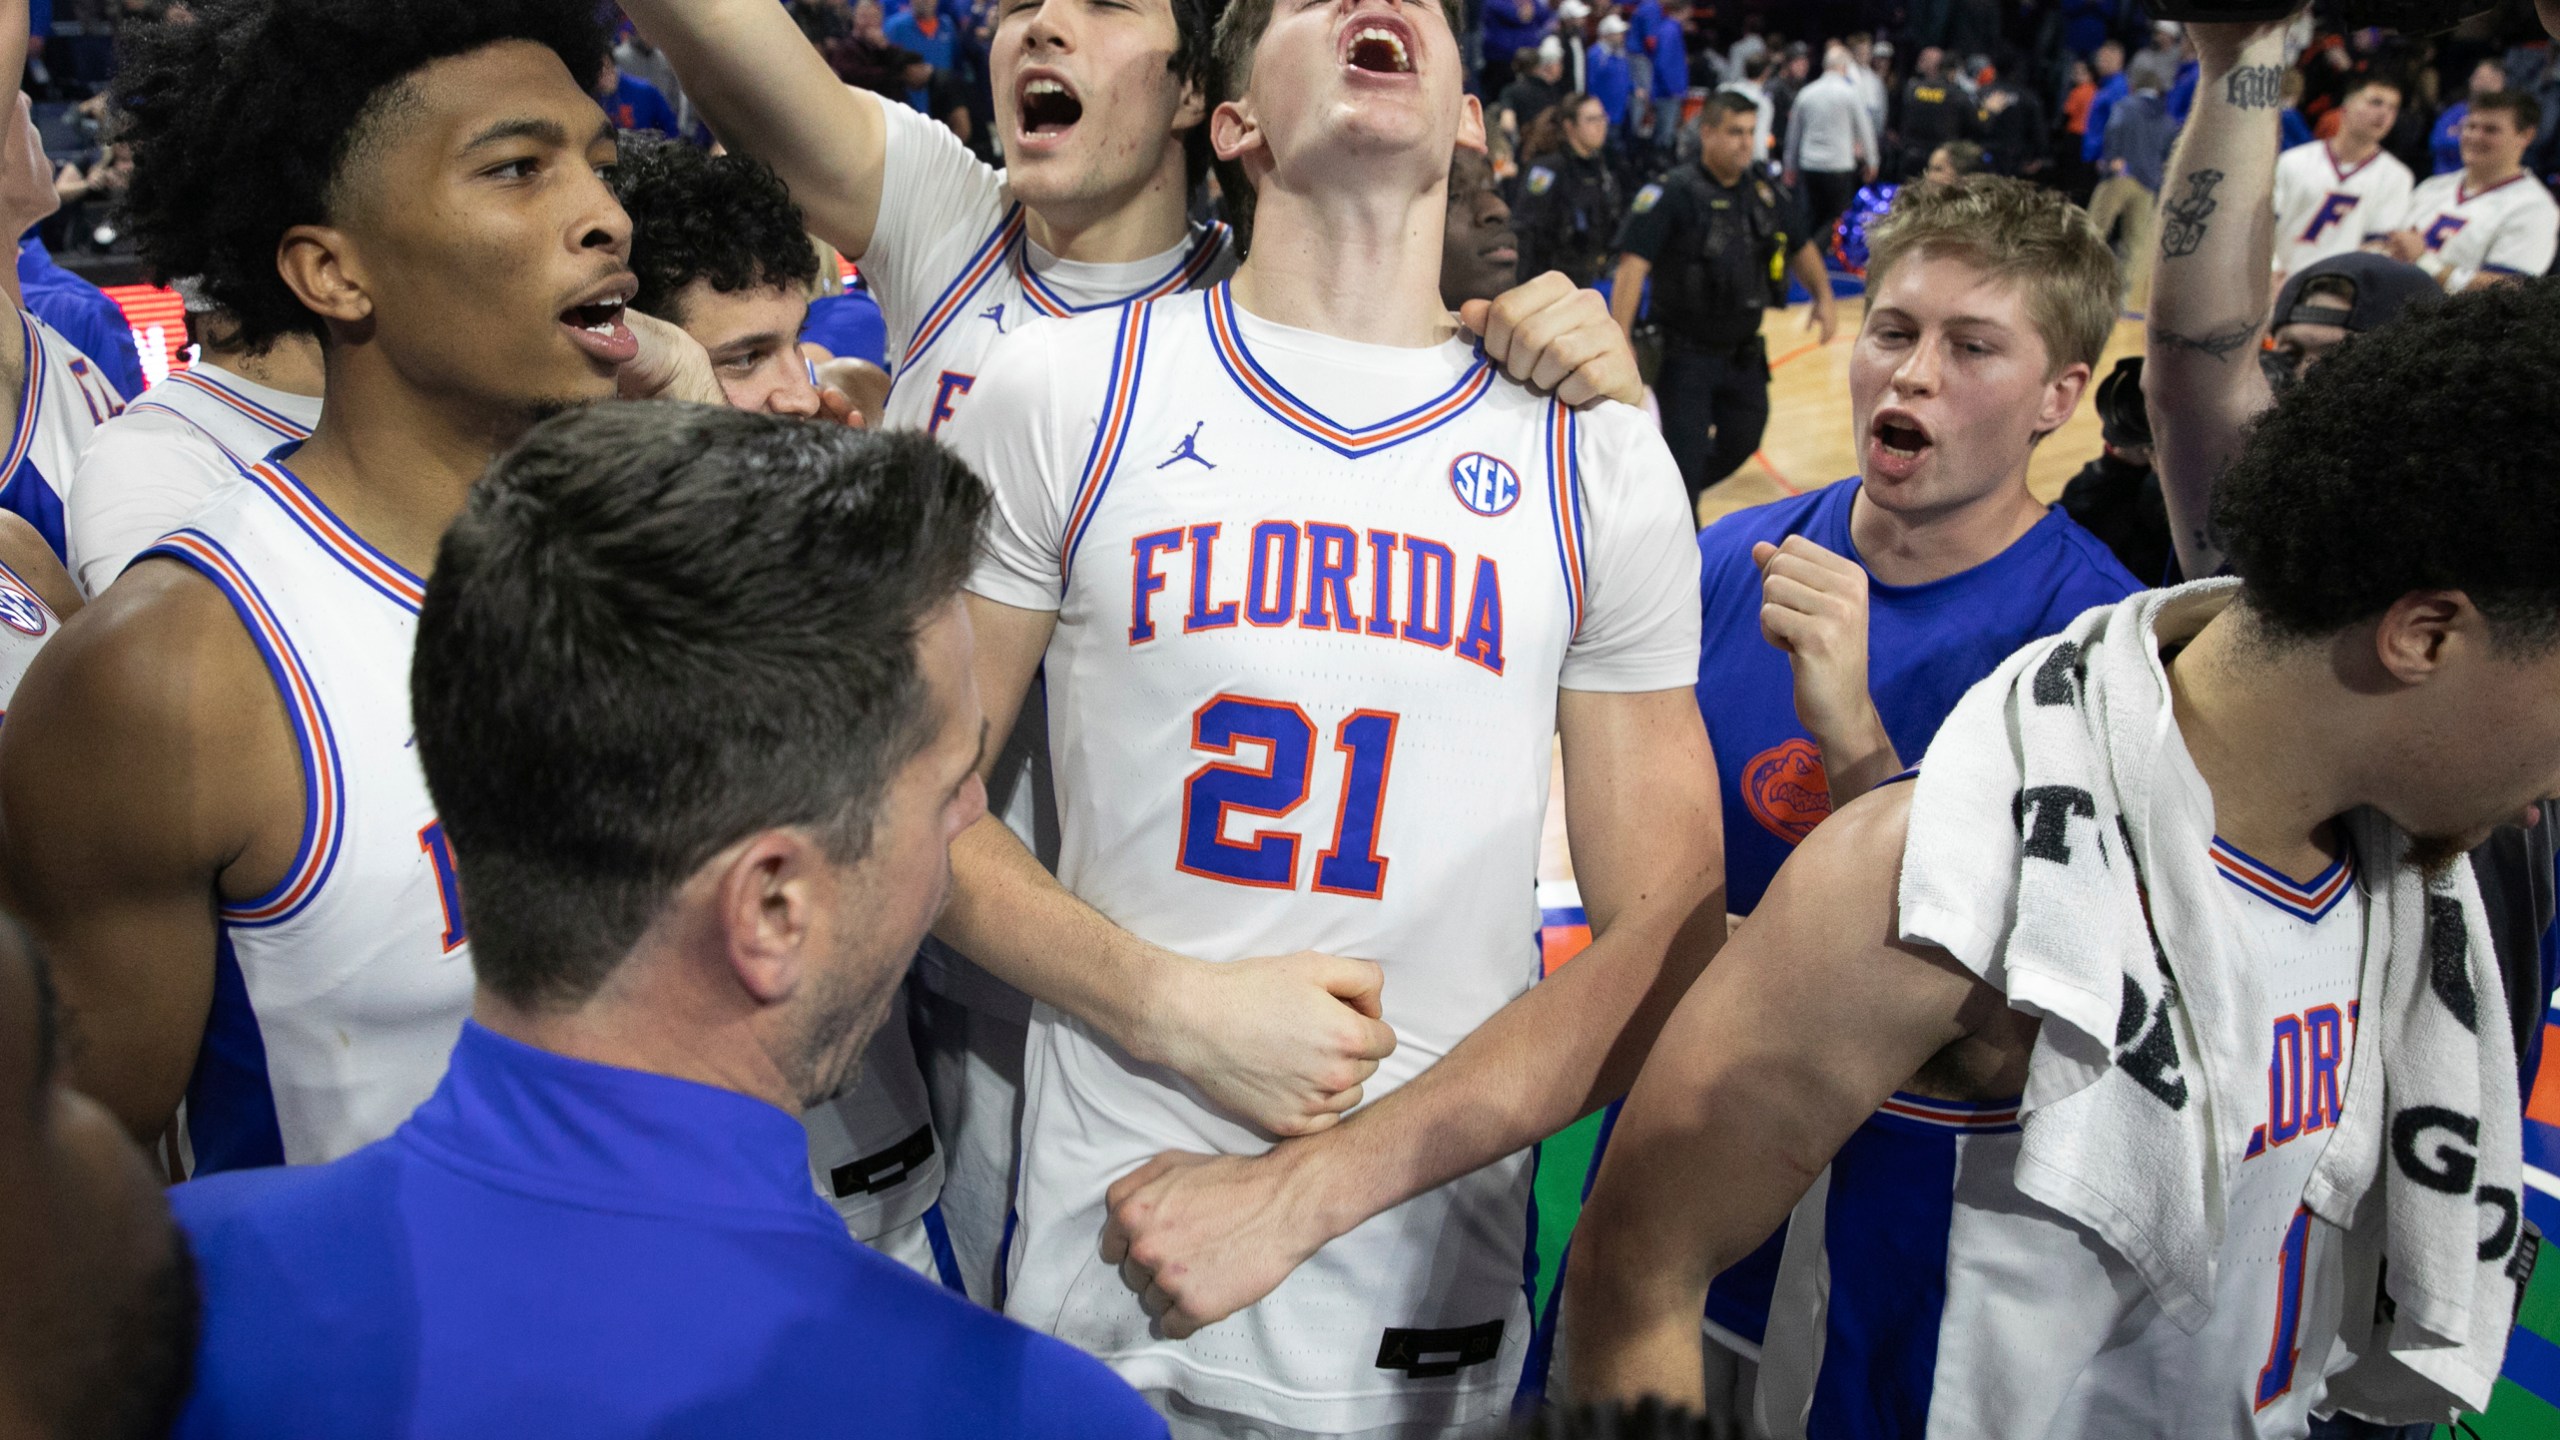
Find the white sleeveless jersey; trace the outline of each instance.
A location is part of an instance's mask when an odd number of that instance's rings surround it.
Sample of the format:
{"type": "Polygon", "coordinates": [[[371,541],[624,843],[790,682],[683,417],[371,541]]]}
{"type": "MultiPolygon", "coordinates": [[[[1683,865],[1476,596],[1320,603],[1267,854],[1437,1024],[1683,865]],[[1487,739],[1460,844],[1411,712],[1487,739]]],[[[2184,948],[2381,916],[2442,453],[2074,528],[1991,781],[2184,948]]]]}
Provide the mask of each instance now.
{"type": "Polygon", "coordinates": [[[2285,1440],[2305,1436],[2329,1376],[2352,1359],[2338,1342],[2344,1299],[2344,1234],[2303,1207],[2303,1193],[2343,1105],[2356,1019],[2367,910],[2349,859],[2309,881],[2293,881],[2218,839],[2212,857],[2229,884],[2218,898],[2233,957],[2262,975],[2270,1058],[2264,1090],[2228,1098],[2257,1116],[2249,1144],[2225,1180],[2227,1203],[2211,1318],[2193,1335],[2169,1321],[2123,1261],[2091,1232],[2021,1194],[2013,1182],[2021,1141],[2018,1101],[1971,1105],[1898,1094],[1846,1142],[1793,1215],[1761,1363],[1760,1415],[1774,1440],[1969,1440],[1985,1436],[2080,1440],[2285,1440]]]}
{"type": "Polygon", "coordinates": [[[259,462],[279,446],[307,440],[321,410],[322,400],[272,389],[206,362],[162,380],[97,432],[80,464],[69,502],[67,535],[72,576],[85,595],[97,595],[144,547],[183,524],[213,493],[234,481],[240,468],[259,462]]]}
{"type": "Polygon", "coordinates": [[[13,700],[14,692],[39,651],[61,627],[61,620],[35,589],[6,564],[0,564],[0,721],[13,700]]]}
{"type": "Polygon", "coordinates": [[[22,309],[19,314],[28,348],[25,380],[17,428],[4,462],[0,462],[0,506],[28,521],[60,557],[66,553],[66,509],[78,464],[97,429],[120,412],[124,401],[96,364],[51,326],[22,309]]]}
{"type": "Polygon", "coordinates": [[[179,530],[143,553],[185,564],[221,589],[264,658],[300,749],[304,819],[301,842],[286,877],[268,894],[221,906],[214,999],[185,1105],[195,1173],[263,1164],[326,1162],[390,1134],[437,1085],[472,999],[473,979],[451,856],[417,762],[407,686],[422,582],[358,537],[279,463],[255,465],[179,530]]]}
{"type": "Polygon", "coordinates": [[[2276,243],[2274,265],[2278,273],[2294,274],[2321,260],[2358,250],[2369,239],[2403,227],[2415,180],[2404,163],[2381,149],[2353,168],[2339,166],[2327,142],[2315,141],[2283,151],[2277,163],[2274,197],[2276,243]]]}
{"type": "MultiPolygon", "coordinates": [[[[1234,263],[1225,225],[1200,228],[1174,252],[1125,265],[1091,265],[1057,260],[1031,244],[1005,178],[966,149],[946,126],[904,105],[884,101],[883,204],[861,268],[884,317],[893,380],[881,421],[884,427],[935,432],[965,398],[988,350],[1000,337],[1037,317],[1111,307],[1222,278],[1234,263]]],[[[923,1215],[941,1191],[942,1161],[901,1004],[867,1050],[854,1089],[802,1117],[810,1135],[812,1172],[857,1239],[872,1240],[923,1215]]],[[[928,940],[918,981],[996,1006],[1024,1004],[1018,995],[928,940]]],[[[1015,744],[1000,759],[999,791],[1014,802],[998,812],[1030,841],[1034,798],[1028,751],[1015,744]]]]}
{"type": "Polygon", "coordinates": [[[2422,181],[2414,192],[2407,225],[2420,233],[2426,252],[2420,263],[2438,276],[2449,291],[2459,291],[2481,272],[2532,277],[2548,273],[2560,244],[2560,207],[2540,181],[2527,172],[2478,192],[2468,189],[2465,173],[2459,170],[2422,181]]]}
{"type": "MultiPolygon", "coordinates": [[[[1242,316],[1224,287],[1030,328],[995,356],[949,438],[994,486],[998,508],[971,590],[1004,604],[1058,613],[1046,664],[1049,731],[1062,824],[1061,882],[1122,928],[1212,963],[1310,948],[1381,963],[1385,1014],[1400,1042],[1367,1086],[1374,1099],[1407,1082],[1525,990],[1539,972],[1535,875],[1560,688],[1651,692],[1695,683],[1698,557],[1674,463],[1640,412],[1611,404],[1581,415],[1508,381],[1465,343],[1415,351],[1355,344],[1242,316]]],[[[1142,1391],[1179,1393],[1190,1404],[1320,1433],[1484,1421],[1507,1405],[1531,1334],[1522,1282],[1531,1173],[1524,1153],[1381,1214],[1320,1251],[1263,1301],[1183,1342],[1155,1339],[1137,1298],[1097,1256],[1107,1186],[1164,1149],[1253,1155],[1268,1140],[1045,1005],[1031,1023],[1009,1314],[1099,1355],[1142,1391]]]]}

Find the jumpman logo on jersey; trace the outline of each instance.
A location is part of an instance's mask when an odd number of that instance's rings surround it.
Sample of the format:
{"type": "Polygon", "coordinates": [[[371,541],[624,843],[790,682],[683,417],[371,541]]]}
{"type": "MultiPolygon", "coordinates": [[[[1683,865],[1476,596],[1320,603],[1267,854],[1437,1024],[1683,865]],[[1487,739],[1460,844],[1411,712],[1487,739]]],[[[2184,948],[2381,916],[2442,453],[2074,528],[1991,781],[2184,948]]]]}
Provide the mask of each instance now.
{"type": "Polygon", "coordinates": [[[1179,441],[1172,454],[1155,468],[1161,470],[1185,459],[1197,462],[1204,468],[1215,470],[1217,466],[1196,451],[1196,438],[1206,421],[1196,423],[1192,431],[1179,441]]]}
{"type": "Polygon", "coordinates": [[[993,321],[1000,335],[1005,333],[1004,320],[1005,302],[997,302],[981,312],[978,318],[993,321]]]}

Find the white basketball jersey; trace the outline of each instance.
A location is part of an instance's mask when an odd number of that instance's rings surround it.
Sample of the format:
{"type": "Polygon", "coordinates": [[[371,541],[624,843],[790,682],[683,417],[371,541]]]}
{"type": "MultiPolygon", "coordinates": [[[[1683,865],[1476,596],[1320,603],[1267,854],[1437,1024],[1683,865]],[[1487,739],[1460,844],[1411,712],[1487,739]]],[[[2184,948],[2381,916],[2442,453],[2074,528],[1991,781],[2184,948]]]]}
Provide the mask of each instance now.
{"type": "MultiPolygon", "coordinates": [[[[1106,308],[1221,278],[1234,264],[1226,226],[1199,227],[1176,251],[1129,264],[1095,265],[1057,260],[1031,243],[1005,178],[966,149],[946,126],[901,104],[884,101],[883,204],[861,267],[884,316],[893,381],[881,424],[934,433],[968,394],[987,351],[1004,335],[1037,317],[1106,308]]],[[[903,1002],[868,1049],[853,1090],[802,1117],[810,1135],[812,1172],[857,1239],[872,1240],[923,1215],[939,1194],[943,1168],[922,1080],[905,1028],[903,1002]]],[[[922,984],[969,986],[969,996],[999,1004],[1020,999],[930,943],[917,972],[922,984]]],[[[997,788],[1016,802],[998,810],[1029,841],[1034,800],[1029,755],[1016,746],[1006,752],[997,788]]]]}
{"type": "Polygon", "coordinates": [[[181,525],[208,497],[234,480],[240,468],[257,463],[279,446],[307,440],[323,402],[264,386],[209,363],[202,363],[153,385],[121,415],[100,428],[80,464],[68,507],[69,560],[74,579],[87,596],[101,592],[140,550],[181,525]]]}
{"type": "MultiPolygon", "coordinates": [[[[1368,1083],[1373,1099],[1406,1083],[1526,989],[1539,972],[1535,875],[1560,688],[1642,692],[1692,686],[1698,645],[1697,554],[1674,464],[1640,412],[1610,404],[1581,415],[1502,378],[1480,352],[1457,340],[1421,350],[1362,345],[1254,320],[1220,287],[1029,329],[994,356],[950,440],[994,487],[998,510],[971,590],[997,602],[1058,613],[1046,664],[1049,731],[1063,831],[1059,879],[1120,927],[1215,963],[1309,948],[1379,962],[1398,1047],[1368,1083]]],[[[1141,1065],[1080,1022],[1038,1007],[1025,1060],[1026,1108],[1008,1313],[1101,1356],[1139,1389],[1309,1432],[1482,1422],[1508,1405],[1530,1332],[1522,1281],[1530,1181],[1528,1156],[1516,1155],[1375,1217],[1316,1254],[1259,1304],[1182,1342],[1155,1339],[1137,1298],[1097,1256],[1107,1186],[1164,1149],[1254,1155],[1270,1143],[1167,1072],[1141,1065]]]]}
{"type": "MultiPolygon", "coordinates": [[[[2250,1142],[2224,1179],[2226,1205],[2211,1317],[2192,1335],[2167,1319],[2129,1267],[2093,1233],[2021,1194],[2013,1181],[2022,1142],[2017,1101],[1972,1105],[1899,1094],[1849,1139],[1794,1213],[1763,1350],[1759,1408],[1773,1440],[1969,1440],[1986,1435],[2057,1440],[2300,1440],[2333,1372],[2351,1360],[2338,1341],[2346,1287],[2342,1231],[2303,1208],[2304,1191],[2343,1105],[2356,1019],[2367,910],[2349,859],[2309,881],[2293,881],[2217,839],[2212,857],[2229,884],[2217,898],[2231,958],[2259,975],[2269,1056],[2265,1091],[2234,1097],[2256,1116],[2250,1142]]],[[[2181,763],[2194,792],[2203,781],[2181,763]]]]}
{"type": "Polygon", "coordinates": [[[2316,141],[2284,150],[2277,165],[2274,199],[2276,222],[2275,269],[2285,274],[2297,273],[2320,260],[2358,250],[2367,239],[2402,228],[2415,181],[2406,165],[2382,149],[2352,168],[2339,165],[2328,142],[2316,141]]]}
{"type": "Polygon", "coordinates": [[[121,410],[124,402],[94,362],[45,322],[22,310],[19,314],[28,348],[26,374],[18,424],[5,460],[0,462],[0,506],[28,520],[60,557],[66,553],[66,508],[77,465],[97,429],[121,410]]]}
{"type": "Polygon", "coordinates": [[[221,589],[260,651],[283,702],[300,754],[304,799],[303,838],[286,877],[266,895],[221,906],[214,999],[185,1105],[195,1173],[263,1164],[326,1162],[390,1134],[437,1085],[472,999],[473,981],[452,859],[417,762],[407,685],[423,582],[353,533],[280,463],[255,465],[180,529],[143,554],[184,563],[221,589]]]}
{"type": "Polygon", "coordinates": [[[27,582],[8,566],[0,563],[0,720],[4,720],[15,690],[40,649],[60,629],[61,619],[27,582]]]}
{"type": "Polygon", "coordinates": [[[2560,239],[2560,207],[2540,181],[2526,172],[2476,193],[2467,188],[2465,172],[2455,171],[2420,182],[2414,193],[2407,227],[2417,229],[2427,249],[2421,263],[2440,278],[2449,291],[2459,291],[2482,272],[2534,277],[2549,271],[2560,239]]]}

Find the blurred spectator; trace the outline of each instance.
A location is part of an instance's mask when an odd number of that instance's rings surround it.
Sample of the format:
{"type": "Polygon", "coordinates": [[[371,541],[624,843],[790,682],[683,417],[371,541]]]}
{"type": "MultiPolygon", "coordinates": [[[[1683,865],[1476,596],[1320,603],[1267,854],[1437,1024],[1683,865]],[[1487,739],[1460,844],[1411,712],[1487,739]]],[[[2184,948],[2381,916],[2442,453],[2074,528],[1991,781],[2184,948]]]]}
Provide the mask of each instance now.
{"type": "Polygon", "coordinates": [[[2110,39],[2100,46],[2091,59],[2096,88],[2086,113],[2082,155],[2084,162],[2094,165],[2100,158],[2106,128],[2114,107],[2128,94],[2129,82],[2124,72],[2125,58],[2122,44],[2110,39]]]}
{"type": "MultiPolygon", "coordinates": [[[[1534,50],[1553,22],[1554,10],[1545,0],[1484,0],[1482,22],[1485,91],[1495,91],[1503,82],[1504,66],[1516,75],[1516,55],[1524,49],[1534,50]]],[[[1534,118],[1534,109],[1521,119],[1534,118]]]]}
{"type": "Polygon", "coordinates": [[[1521,49],[1514,57],[1515,78],[1503,89],[1496,102],[1497,120],[1515,135],[1523,136],[1536,119],[1561,101],[1565,93],[1562,83],[1564,52],[1561,42],[1550,36],[1534,47],[1521,49]]]}
{"type": "Polygon", "coordinates": [[[1965,138],[1975,126],[1974,107],[1944,76],[1944,54],[1932,45],[1917,52],[1914,72],[1902,90],[1897,130],[1902,148],[1895,167],[1895,178],[1906,178],[1926,165],[1931,154],[1948,141],[1965,138]]]}
{"type": "Polygon", "coordinates": [[[1743,33],[1733,43],[1726,55],[1727,85],[1746,75],[1746,68],[1753,59],[1766,57],[1770,51],[1763,32],[1763,21],[1759,13],[1745,15],[1743,22],[1743,33]]]}
{"type": "Polygon", "coordinates": [[[2402,226],[2416,181],[2402,161],[2380,148],[2398,118],[2401,104],[2399,81],[2376,74],[2365,78],[2337,110],[2342,122],[2333,138],[2282,150],[2275,171],[2274,204],[2276,276],[2307,269],[2319,260],[2357,250],[2368,236],[2386,234],[2402,226]]]}
{"type": "Polygon", "coordinates": [[[835,74],[849,84],[896,100],[907,99],[909,69],[920,57],[886,41],[882,10],[878,0],[859,0],[850,10],[849,29],[820,46],[835,74]]]}
{"type": "MultiPolygon", "coordinates": [[[[919,0],[885,22],[883,33],[888,43],[911,52],[924,60],[939,78],[954,75],[960,25],[942,9],[939,0],[919,0]]],[[[929,113],[941,112],[918,105],[929,113]]]]}
{"type": "Polygon", "coordinates": [[[2430,132],[2431,174],[2446,174],[2462,167],[2461,132],[2474,97],[2507,89],[2507,79],[2503,63],[2492,58],[2481,60],[2473,70],[2466,92],[2445,108],[2430,132]]]}
{"type": "Polygon", "coordinates": [[[1861,32],[1850,35],[1844,43],[1852,62],[1846,74],[1868,112],[1873,132],[1881,138],[1887,131],[1891,98],[1885,83],[1876,70],[1877,46],[1870,35],[1861,32]]]}
{"type": "Polygon", "coordinates": [[[2415,190],[2404,227],[2381,238],[2381,246],[2396,259],[2416,264],[2452,292],[2508,277],[2545,275],[2560,244],[2560,206],[2524,165],[2524,156],[2538,134],[2543,118],[2533,96],[2509,90],[2475,96],[2461,135],[2463,170],[2427,179],[2415,190]]]}
{"type": "Polygon", "coordinates": [[[1633,71],[1627,44],[1628,22],[1620,15],[1610,14],[1599,20],[1597,40],[1585,56],[1587,92],[1600,102],[1605,111],[1615,144],[1623,150],[1632,101],[1633,71]]]}
{"type": "Polygon", "coordinates": [[[1618,180],[1605,156],[1609,133],[1607,114],[1598,99],[1577,93],[1546,112],[1530,130],[1523,152],[1529,156],[1514,217],[1519,237],[1520,269],[1530,275],[1559,270],[1578,286],[1592,286],[1609,258],[1625,211],[1618,180]]]}
{"type": "Polygon", "coordinates": [[[623,72],[613,58],[609,55],[594,91],[606,113],[619,131],[647,130],[677,139],[683,130],[674,107],[656,87],[640,77],[623,72]]]}
{"type": "Polygon", "coordinates": [[[2003,67],[1980,93],[1975,132],[1987,152],[1989,167],[1996,172],[2041,181],[2049,167],[2047,148],[2050,132],[2043,103],[2034,89],[2003,67]]]}
{"type": "Polygon", "coordinates": [[[2057,178],[2062,188],[2075,195],[2084,194],[2090,182],[2090,163],[2082,158],[2083,145],[2088,131],[2091,110],[2098,88],[2094,71],[2087,60],[2074,60],[2072,64],[2062,102],[2063,126],[2055,148],[2061,174],[2057,178]]]}
{"type": "Polygon", "coordinates": [[[1754,164],[1763,163],[1770,158],[1773,141],[1774,102],[1765,82],[1773,61],[1764,48],[1737,66],[1738,77],[1727,81],[1720,89],[1740,96],[1753,103],[1757,115],[1752,154],[1754,164]]]}
{"type": "Polygon", "coordinates": [[[1591,8],[1581,0],[1561,0],[1556,9],[1555,29],[1549,38],[1560,44],[1563,62],[1557,83],[1566,93],[1588,93],[1586,58],[1588,46],[1586,27],[1591,8]]]}
{"type": "Polygon", "coordinates": [[[1845,47],[1835,45],[1826,50],[1823,76],[1802,91],[1789,118],[1784,155],[1785,178],[1791,186],[1801,185],[1813,236],[1824,236],[1855,196],[1858,185],[1875,177],[1880,150],[1867,108],[1849,74],[1853,60],[1845,47]]]}
{"type": "Polygon", "coordinates": [[[2168,118],[2165,92],[2173,76],[2171,57],[2149,50],[2130,69],[2131,93],[2111,110],[2100,156],[2101,178],[2090,202],[2090,216],[2102,236],[2122,235],[2117,247],[2126,264],[2128,302],[2139,308],[2147,288],[2157,196],[2177,126],[2168,118]]]}
{"type": "Polygon", "coordinates": [[[1980,173],[1984,168],[1984,148],[1980,145],[1966,140],[1953,140],[1936,147],[1925,162],[1922,178],[1928,182],[1947,183],[1966,175],[1980,173]]]}
{"type": "Polygon", "coordinates": [[[1672,154],[1689,83],[1687,20],[1691,12],[1691,0],[1663,0],[1659,18],[1644,41],[1651,63],[1650,95],[1652,110],[1650,145],[1659,162],[1666,163],[1672,154]]]}
{"type": "Polygon", "coordinates": [[[98,286],[58,265],[32,230],[21,241],[17,261],[17,273],[25,307],[68,339],[94,364],[127,402],[140,396],[146,384],[131,326],[121,309],[98,286]]]}
{"type": "Polygon", "coordinates": [[[656,88],[675,111],[679,128],[691,138],[696,128],[697,121],[676,77],[672,64],[626,21],[621,27],[612,53],[616,65],[624,74],[633,76],[656,88]]]}

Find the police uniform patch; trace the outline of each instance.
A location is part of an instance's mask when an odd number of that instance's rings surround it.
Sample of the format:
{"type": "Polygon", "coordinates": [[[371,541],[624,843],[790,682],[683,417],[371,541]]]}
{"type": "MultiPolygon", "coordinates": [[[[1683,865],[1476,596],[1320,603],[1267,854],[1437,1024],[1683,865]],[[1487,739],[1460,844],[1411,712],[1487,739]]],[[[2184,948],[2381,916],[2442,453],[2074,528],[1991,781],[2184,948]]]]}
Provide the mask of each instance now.
{"type": "Polygon", "coordinates": [[[1755,186],[1759,199],[1765,207],[1774,207],[1776,203],[1776,196],[1770,185],[1764,180],[1755,182],[1755,186]]]}
{"type": "Polygon", "coordinates": [[[1531,166],[1526,178],[1527,193],[1531,195],[1542,195],[1551,189],[1556,178],[1554,172],[1544,166],[1531,166]]]}
{"type": "Polygon", "coordinates": [[[1631,213],[1638,214],[1647,213],[1661,197],[1663,190],[1661,184],[1653,183],[1645,186],[1638,192],[1631,206],[1631,213]]]}

